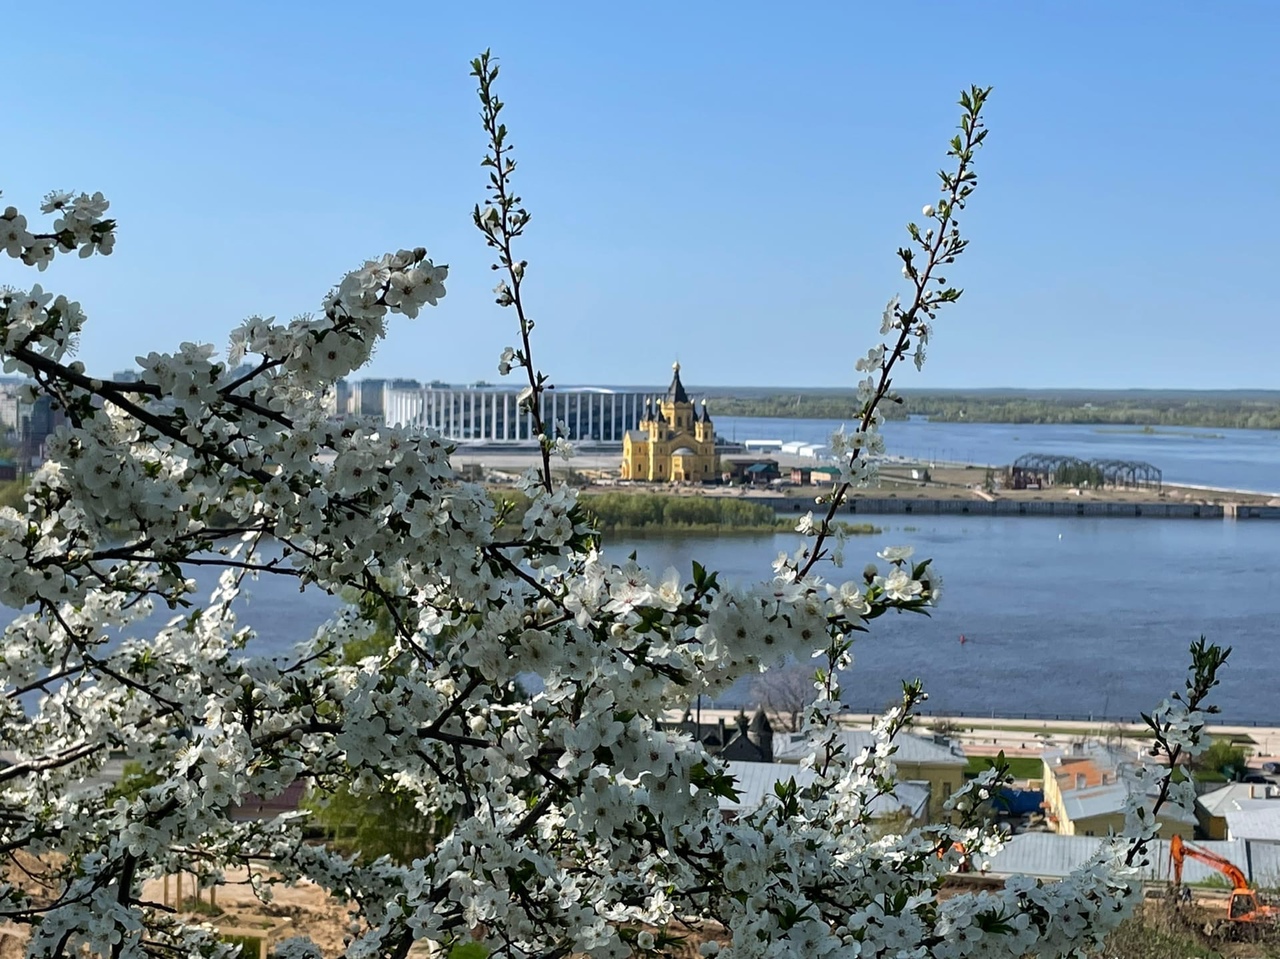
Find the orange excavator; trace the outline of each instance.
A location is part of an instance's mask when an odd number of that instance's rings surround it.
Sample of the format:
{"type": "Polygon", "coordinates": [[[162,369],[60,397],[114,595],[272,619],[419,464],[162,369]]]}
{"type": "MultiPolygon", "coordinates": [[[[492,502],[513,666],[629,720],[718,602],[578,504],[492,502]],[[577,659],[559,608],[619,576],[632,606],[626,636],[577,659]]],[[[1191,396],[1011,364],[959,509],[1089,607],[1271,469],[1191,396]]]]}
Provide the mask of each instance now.
{"type": "Polygon", "coordinates": [[[1233,884],[1226,917],[1234,923],[1274,923],[1280,919],[1280,911],[1272,906],[1260,904],[1255,890],[1250,886],[1244,873],[1231,861],[1214,853],[1183,841],[1180,836],[1174,835],[1170,843],[1170,854],[1175,890],[1181,890],[1183,863],[1188,856],[1219,870],[1233,884]]]}
{"type": "Polygon", "coordinates": [[[957,867],[957,872],[962,873],[968,873],[971,868],[971,863],[965,845],[961,842],[957,840],[949,843],[944,847],[940,846],[937,850],[936,854],[939,859],[943,859],[948,852],[953,851],[957,852],[960,856],[960,860],[957,867]]]}

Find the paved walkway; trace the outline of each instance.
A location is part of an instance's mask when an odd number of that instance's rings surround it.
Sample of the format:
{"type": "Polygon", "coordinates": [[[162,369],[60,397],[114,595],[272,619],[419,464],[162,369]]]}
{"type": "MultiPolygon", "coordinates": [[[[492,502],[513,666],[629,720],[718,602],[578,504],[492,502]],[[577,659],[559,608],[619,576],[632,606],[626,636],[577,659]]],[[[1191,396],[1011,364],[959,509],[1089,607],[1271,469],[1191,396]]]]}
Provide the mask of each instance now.
{"type": "MultiPolygon", "coordinates": [[[[1134,723],[1028,720],[956,716],[952,717],[930,717],[917,724],[916,733],[923,735],[930,734],[929,726],[940,723],[947,723],[964,730],[957,738],[969,755],[993,755],[1003,749],[1007,756],[1021,755],[1038,756],[1045,745],[1063,745],[1080,738],[1103,739],[1116,735],[1130,742],[1140,737],[1147,727],[1134,723]]],[[[1253,765],[1280,760],[1280,727],[1225,725],[1209,725],[1210,736],[1251,740],[1255,745],[1250,748],[1250,760],[1253,765]]],[[[875,718],[867,713],[846,717],[856,725],[869,725],[875,718]]]]}

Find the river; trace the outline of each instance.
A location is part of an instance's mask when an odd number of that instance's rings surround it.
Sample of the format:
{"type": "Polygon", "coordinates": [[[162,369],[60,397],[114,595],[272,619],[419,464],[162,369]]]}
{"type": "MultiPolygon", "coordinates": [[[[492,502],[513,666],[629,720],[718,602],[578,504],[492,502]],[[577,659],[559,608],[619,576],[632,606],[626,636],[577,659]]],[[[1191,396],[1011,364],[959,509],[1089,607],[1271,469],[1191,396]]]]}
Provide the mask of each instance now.
{"type": "MultiPolygon", "coordinates": [[[[896,697],[902,679],[921,678],[930,695],[930,712],[974,715],[1107,716],[1134,719],[1182,684],[1189,644],[1200,636],[1234,649],[1215,700],[1222,707],[1222,719],[1241,722],[1280,722],[1280,574],[1276,562],[1280,524],[1251,521],[921,516],[872,518],[884,532],[849,540],[846,567],[854,576],[884,545],[914,545],[919,557],[932,557],[944,580],[942,603],[927,617],[903,614],[881,617],[855,646],[855,667],[845,682],[845,702],[853,708],[878,711],[896,697]]],[[[690,556],[723,573],[722,580],[743,582],[765,577],[778,551],[795,547],[796,537],[782,534],[756,538],[724,537],[657,538],[621,543],[620,553],[635,549],[646,566],[688,568],[690,556]]]]}
{"type": "MultiPolygon", "coordinates": [[[[1073,424],[1007,424],[931,422],[921,416],[904,421],[888,421],[883,428],[888,454],[920,460],[1006,465],[1021,455],[1033,452],[1076,456],[1083,459],[1143,460],[1161,469],[1166,484],[1208,486],[1280,494],[1280,431],[1207,428],[1157,427],[1147,433],[1140,427],[1073,424]]],[[[715,418],[716,433],[727,440],[767,439],[825,444],[842,423],[832,420],[729,417],[715,418]]]]}
{"type": "MultiPolygon", "coordinates": [[[[1280,522],[1246,521],[949,516],[872,517],[885,533],[851,540],[848,569],[854,574],[885,544],[913,544],[921,556],[932,556],[945,580],[943,604],[930,616],[884,616],[856,646],[856,668],[848,678],[846,700],[853,707],[879,709],[895,696],[901,678],[923,678],[935,712],[1134,717],[1180,685],[1188,645],[1200,635],[1235,648],[1217,699],[1229,721],[1280,723],[1280,522]]],[[[1088,458],[1142,459],[1162,468],[1166,482],[1272,491],[1280,489],[1280,432],[1161,428],[1151,435],[1119,428],[1063,425],[941,424],[915,420],[885,424],[890,453],[929,459],[1005,464],[1025,452],[1056,452],[1088,458]]],[[[670,565],[688,574],[692,558],[721,571],[724,583],[766,579],[777,552],[795,547],[797,536],[768,534],[634,539],[610,544],[607,551],[619,561],[634,548],[643,562],[659,571],[670,565]]],[[[278,653],[312,632],[334,609],[335,599],[312,589],[300,594],[286,577],[266,577],[244,589],[243,620],[257,629],[256,651],[278,653]]],[[[722,436],[822,442],[838,424],[830,421],[724,418],[715,423],[722,436]]],[[[201,568],[196,579],[210,586],[215,577],[201,568]]],[[[731,698],[736,706],[750,695],[743,687],[731,698]]],[[[13,615],[0,606],[0,623],[13,615]]]]}
{"type": "MultiPolygon", "coordinates": [[[[849,540],[847,569],[855,577],[884,545],[915,545],[918,557],[932,557],[944,580],[943,602],[930,616],[892,615],[881,618],[856,645],[855,666],[845,684],[847,704],[858,709],[879,710],[895,696],[903,678],[921,678],[930,694],[929,710],[967,714],[1135,717],[1180,685],[1189,644],[1200,635],[1235,648],[1216,698],[1227,721],[1280,723],[1280,575],[1276,562],[1280,524],[1258,521],[921,516],[874,518],[884,532],[849,540]]],[[[722,583],[745,583],[766,579],[777,552],[794,548],[799,538],[791,534],[670,536],[624,539],[606,546],[616,562],[635,549],[641,562],[659,572],[672,565],[687,576],[692,558],[721,573],[722,583]]],[[[286,577],[267,577],[245,586],[241,619],[256,628],[255,652],[281,653],[313,632],[335,607],[335,599],[314,589],[300,594],[286,577]]],[[[749,689],[742,686],[723,702],[735,706],[749,702],[749,689]]],[[[212,571],[199,569],[196,580],[212,586],[212,571]]],[[[835,579],[841,572],[828,567],[824,574],[835,579]]]]}

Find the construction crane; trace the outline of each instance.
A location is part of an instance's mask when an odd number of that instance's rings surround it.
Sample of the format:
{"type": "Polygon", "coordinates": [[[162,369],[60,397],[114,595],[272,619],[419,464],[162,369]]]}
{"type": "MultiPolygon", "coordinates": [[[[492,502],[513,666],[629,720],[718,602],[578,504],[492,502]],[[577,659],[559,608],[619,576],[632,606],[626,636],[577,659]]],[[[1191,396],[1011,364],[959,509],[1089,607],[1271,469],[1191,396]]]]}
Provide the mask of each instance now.
{"type": "Polygon", "coordinates": [[[1236,923],[1252,923],[1275,922],[1280,916],[1280,912],[1275,907],[1259,904],[1256,891],[1251,887],[1245,874],[1231,861],[1219,855],[1186,842],[1179,835],[1173,835],[1170,844],[1170,854],[1175,889],[1180,889],[1182,882],[1182,871],[1185,858],[1190,857],[1214,868],[1223,874],[1233,884],[1228,906],[1227,918],[1236,923]]]}

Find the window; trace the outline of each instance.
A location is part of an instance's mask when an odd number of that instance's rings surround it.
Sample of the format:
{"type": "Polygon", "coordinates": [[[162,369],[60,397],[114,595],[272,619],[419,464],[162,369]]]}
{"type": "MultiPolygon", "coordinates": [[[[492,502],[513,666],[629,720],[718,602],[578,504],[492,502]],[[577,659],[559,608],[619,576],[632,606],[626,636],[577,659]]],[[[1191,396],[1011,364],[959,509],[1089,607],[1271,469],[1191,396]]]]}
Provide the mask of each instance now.
{"type": "Polygon", "coordinates": [[[1237,919],[1257,910],[1257,906],[1256,901],[1251,893],[1237,893],[1232,895],[1229,905],[1229,918],[1233,919],[1237,919]]]}
{"type": "Polygon", "coordinates": [[[1086,788],[1087,778],[1085,774],[1081,773],[1077,773],[1075,777],[1075,789],[1079,790],[1086,788]]]}

